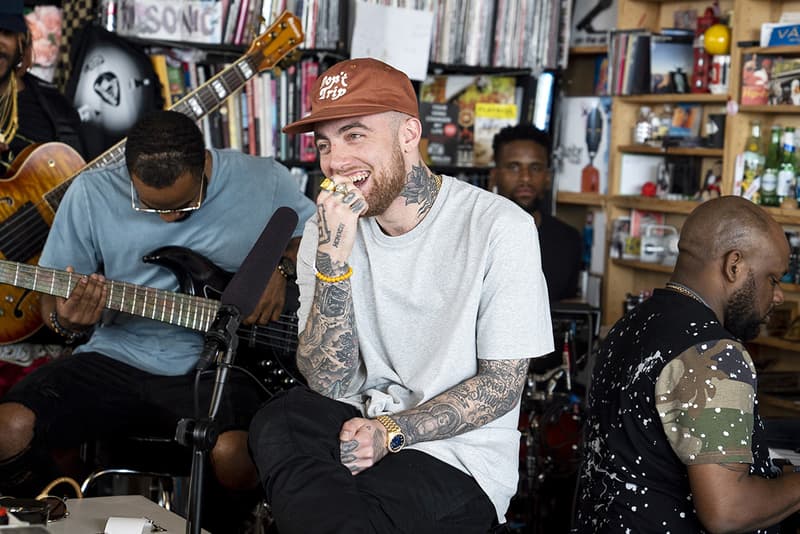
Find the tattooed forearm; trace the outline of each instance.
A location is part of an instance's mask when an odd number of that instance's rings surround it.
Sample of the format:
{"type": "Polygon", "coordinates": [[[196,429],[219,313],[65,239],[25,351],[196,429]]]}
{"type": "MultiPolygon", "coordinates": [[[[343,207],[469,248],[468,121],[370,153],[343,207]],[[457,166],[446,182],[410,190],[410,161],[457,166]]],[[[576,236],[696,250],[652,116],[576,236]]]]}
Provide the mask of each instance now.
{"type": "MultiPolygon", "coordinates": [[[[312,389],[331,398],[337,398],[347,390],[358,369],[358,343],[355,331],[350,280],[334,283],[318,282],[305,330],[298,337],[297,366],[312,389]]],[[[341,271],[341,265],[334,266],[328,254],[317,254],[317,268],[326,272],[341,271]]]]}
{"type": "Polygon", "coordinates": [[[405,187],[401,194],[406,200],[406,205],[413,204],[419,204],[417,215],[420,220],[426,215],[433,205],[435,199],[438,192],[435,181],[426,168],[420,165],[414,165],[408,175],[405,187]]]}
{"type": "Polygon", "coordinates": [[[452,437],[482,426],[510,411],[519,402],[524,385],[528,366],[528,360],[480,360],[478,374],[415,408],[395,414],[392,417],[403,430],[408,444],[452,437]]]}

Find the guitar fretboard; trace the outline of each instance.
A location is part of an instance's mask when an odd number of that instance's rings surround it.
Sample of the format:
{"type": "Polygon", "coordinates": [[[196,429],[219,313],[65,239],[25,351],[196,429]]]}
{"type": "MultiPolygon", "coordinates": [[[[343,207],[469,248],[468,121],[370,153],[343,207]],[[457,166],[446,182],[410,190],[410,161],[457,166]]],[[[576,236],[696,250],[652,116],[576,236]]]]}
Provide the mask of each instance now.
{"type": "MultiPolygon", "coordinates": [[[[214,319],[220,304],[216,301],[204,298],[117,281],[106,281],[108,296],[105,304],[106,308],[203,332],[207,331],[214,319]]],[[[84,275],[8,261],[0,261],[0,282],[29,289],[51,295],[67,298],[84,275]]]]}

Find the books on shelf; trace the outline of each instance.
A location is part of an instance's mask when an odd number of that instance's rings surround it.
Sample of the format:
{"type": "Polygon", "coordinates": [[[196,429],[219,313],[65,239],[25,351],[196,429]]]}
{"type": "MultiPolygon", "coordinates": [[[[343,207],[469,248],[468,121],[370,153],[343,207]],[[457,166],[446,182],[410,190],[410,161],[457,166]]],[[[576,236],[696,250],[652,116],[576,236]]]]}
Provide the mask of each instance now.
{"type": "Polygon", "coordinates": [[[651,33],[641,29],[616,30],[611,33],[608,58],[610,72],[608,76],[612,93],[618,95],[628,95],[648,93],[665,93],[688,92],[693,65],[692,33],[686,30],[667,28],[660,33],[651,33]],[[679,82],[685,82],[685,91],[680,91],[679,82]]]}
{"type": "Polygon", "coordinates": [[[690,77],[692,73],[694,61],[692,43],[694,37],[688,32],[673,34],[653,34],[650,39],[650,67],[649,71],[650,81],[650,92],[656,94],[677,92],[675,86],[674,73],[681,72],[686,76],[687,88],[692,86],[690,77]]]}

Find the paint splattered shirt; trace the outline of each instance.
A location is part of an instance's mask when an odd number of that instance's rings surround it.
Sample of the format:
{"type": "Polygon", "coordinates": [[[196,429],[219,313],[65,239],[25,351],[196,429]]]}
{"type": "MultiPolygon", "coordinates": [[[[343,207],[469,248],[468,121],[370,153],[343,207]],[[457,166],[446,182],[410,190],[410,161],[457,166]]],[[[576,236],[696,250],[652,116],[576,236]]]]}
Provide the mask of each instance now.
{"type": "MultiPolygon", "coordinates": [[[[716,463],[750,463],[752,475],[773,476],[766,446],[762,441],[763,427],[757,413],[755,369],[748,353],[719,323],[711,310],[699,302],[670,290],[656,290],[652,297],[620,320],[611,331],[601,347],[592,378],[584,462],[580,481],[577,526],[578,533],[704,533],[693,506],[686,465],[716,463]]],[[[757,532],[779,532],[778,526],[757,532]]]]}

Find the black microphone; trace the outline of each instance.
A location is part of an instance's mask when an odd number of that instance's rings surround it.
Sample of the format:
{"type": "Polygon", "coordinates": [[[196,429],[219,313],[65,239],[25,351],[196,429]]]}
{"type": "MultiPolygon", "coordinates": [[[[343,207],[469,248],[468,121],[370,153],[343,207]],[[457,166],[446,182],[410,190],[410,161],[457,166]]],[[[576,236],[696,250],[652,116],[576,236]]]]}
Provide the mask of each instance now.
{"type": "Polygon", "coordinates": [[[254,311],[267,284],[278,264],[298,222],[298,217],[295,211],[287,207],[280,207],[274,213],[238,270],[226,287],[220,298],[221,303],[214,320],[205,336],[204,347],[196,367],[198,371],[206,370],[211,364],[218,352],[231,348],[235,349],[238,342],[237,331],[242,318],[248,316],[254,311]]]}

